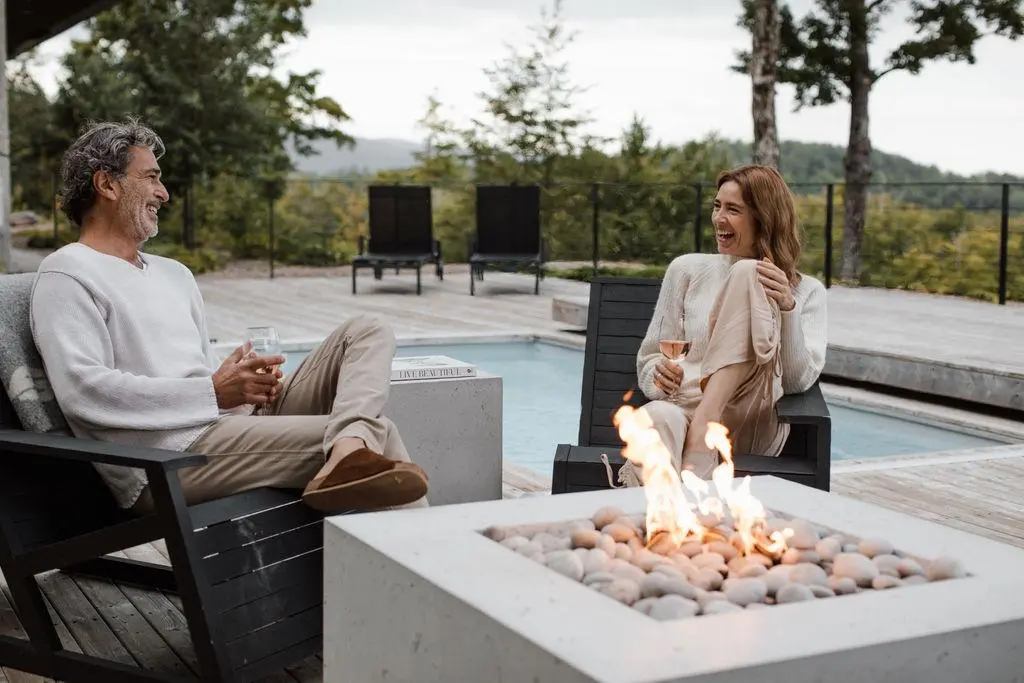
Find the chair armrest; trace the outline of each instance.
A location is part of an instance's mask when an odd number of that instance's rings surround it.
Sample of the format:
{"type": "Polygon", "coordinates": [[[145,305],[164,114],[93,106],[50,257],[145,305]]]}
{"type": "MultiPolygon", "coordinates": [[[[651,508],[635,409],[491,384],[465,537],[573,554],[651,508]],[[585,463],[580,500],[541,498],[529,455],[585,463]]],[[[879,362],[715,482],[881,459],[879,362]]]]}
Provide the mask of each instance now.
{"type": "Polygon", "coordinates": [[[433,240],[434,250],[434,254],[437,259],[440,260],[443,258],[441,242],[437,239],[433,240]]]}
{"type": "Polygon", "coordinates": [[[186,467],[201,465],[207,462],[207,455],[124,445],[102,441],[50,434],[41,434],[3,428],[0,432],[0,450],[5,458],[14,455],[30,455],[140,468],[161,471],[171,471],[186,467]]]}
{"type": "Polygon", "coordinates": [[[785,395],[776,404],[777,416],[781,422],[792,424],[819,424],[830,421],[830,412],[817,382],[804,393],[785,395]]]}

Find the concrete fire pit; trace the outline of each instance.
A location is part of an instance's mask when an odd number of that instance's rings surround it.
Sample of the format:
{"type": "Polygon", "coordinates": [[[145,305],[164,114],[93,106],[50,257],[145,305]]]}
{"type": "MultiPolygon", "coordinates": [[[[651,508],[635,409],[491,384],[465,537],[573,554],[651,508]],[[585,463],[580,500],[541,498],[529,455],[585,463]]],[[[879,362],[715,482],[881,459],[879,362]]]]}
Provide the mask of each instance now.
{"type": "Polygon", "coordinates": [[[326,683],[392,681],[449,683],[453,681],[602,682],[748,681],[790,683],[802,681],[1019,681],[1024,659],[1024,551],[904,515],[770,477],[753,480],[752,491],[770,510],[855,536],[888,539],[899,551],[921,558],[948,556],[961,561],[967,577],[901,587],[668,621],[656,620],[483,535],[488,527],[558,523],[589,517],[604,506],[615,506],[629,513],[642,513],[647,506],[642,489],[573,494],[328,518],[325,529],[324,679],[326,683]]]}

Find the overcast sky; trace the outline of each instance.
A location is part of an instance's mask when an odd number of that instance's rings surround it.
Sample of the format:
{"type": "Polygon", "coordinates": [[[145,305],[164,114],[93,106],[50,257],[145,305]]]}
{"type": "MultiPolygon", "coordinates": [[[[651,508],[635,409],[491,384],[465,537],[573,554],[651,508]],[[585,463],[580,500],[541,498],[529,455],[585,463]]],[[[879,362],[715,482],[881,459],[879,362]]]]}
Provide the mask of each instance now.
{"type": "MultiPolygon", "coordinates": [[[[432,91],[446,106],[447,113],[457,118],[475,115],[480,111],[476,94],[488,84],[481,70],[506,54],[505,43],[524,44],[529,38],[528,26],[537,21],[544,0],[316,0],[307,14],[308,37],[289,46],[283,67],[295,70],[322,70],[321,92],[338,100],[353,118],[345,131],[360,137],[421,139],[424,133],[415,126],[432,91]]],[[[568,54],[575,83],[590,88],[579,100],[595,119],[592,132],[615,137],[636,112],[643,116],[657,139],[673,144],[715,132],[723,137],[751,139],[750,79],[730,71],[735,50],[748,46],[750,36],[736,26],[740,0],[564,0],[567,27],[579,33],[568,54]]],[[[918,77],[899,72],[885,76],[871,93],[871,133],[875,148],[962,173],[992,170],[1024,174],[1024,137],[1013,128],[1024,119],[1024,43],[986,37],[976,48],[977,65],[930,63],[918,77]]],[[[792,88],[780,85],[776,99],[781,138],[845,144],[850,122],[846,103],[792,112],[792,88]]],[[[910,33],[899,13],[886,17],[882,33],[872,48],[873,65],[881,65],[887,51],[910,33]]],[[[41,46],[43,58],[55,57],[66,49],[72,31],[41,46]]],[[[57,73],[52,61],[36,70],[48,90],[55,86],[57,73]]],[[[812,0],[791,0],[794,12],[800,15],[812,0]]]]}

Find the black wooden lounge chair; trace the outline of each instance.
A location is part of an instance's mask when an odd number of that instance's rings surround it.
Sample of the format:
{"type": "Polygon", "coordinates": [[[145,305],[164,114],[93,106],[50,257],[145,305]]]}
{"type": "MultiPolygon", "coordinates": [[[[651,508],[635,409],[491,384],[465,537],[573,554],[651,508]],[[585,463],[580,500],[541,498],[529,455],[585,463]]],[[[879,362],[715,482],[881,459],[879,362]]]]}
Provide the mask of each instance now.
{"type": "Polygon", "coordinates": [[[421,269],[425,264],[434,263],[436,278],[443,280],[444,270],[440,242],[433,237],[431,188],[423,186],[370,186],[369,191],[369,242],[365,243],[363,236],[359,236],[359,254],[352,259],[352,293],[356,293],[358,268],[372,268],[376,279],[381,279],[385,268],[394,267],[397,274],[401,268],[415,268],[417,280],[417,295],[421,294],[421,269]]]}
{"type": "Polygon", "coordinates": [[[4,391],[0,391],[0,566],[28,640],[0,636],[0,664],[58,680],[106,683],[183,680],[63,649],[35,576],[54,569],[179,593],[203,682],[247,681],[320,652],[322,641],[322,516],[301,503],[298,492],[260,489],[189,507],[184,502],[177,475],[179,469],[203,464],[206,456],[126,446],[71,437],[42,370],[42,363],[27,331],[29,290],[34,274],[0,276],[0,366],[4,391]],[[142,517],[120,510],[92,463],[145,468],[157,511],[142,517]],[[171,567],[107,556],[112,553],[163,538],[171,560],[171,567]]]}
{"type": "MultiPolygon", "coordinates": [[[[591,283],[581,401],[581,413],[578,445],[558,445],[553,466],[552,494],[608,488],[608,476],[600,455],[606,454],[616,475],[624,461],[620,453],[622,444],[611,418],[628,391],[635,389],[629,402],[636,407],[648,401],[637,387],[636,358],[646,332],[659,294],[661,282],[655,279],[601,277],[591,283]]],[[[830,415],[819,386],[815,385],[805,393],[785,396],[776,406],[780,420],[791,424],[791,433],[780,457],[770,457],[754,454],[735,454],[736,476],[768,474],[828,491],[830,482],[831,430],[830,415]]]]}
{"type": "Polygon", "coordinates": [[[476,190],[476,234],[470,245],[469,255],[470,275],[470,294],[475,295],[475,279],[482,280],[486,268],[515,271],[532,267],[535,274],[535,294],[539,294],[539,283],[543,276],[543,269],[546,259],[544,243],[541,236],[540,209],[540,188],[536,186],[478,186],[476,190]]]}

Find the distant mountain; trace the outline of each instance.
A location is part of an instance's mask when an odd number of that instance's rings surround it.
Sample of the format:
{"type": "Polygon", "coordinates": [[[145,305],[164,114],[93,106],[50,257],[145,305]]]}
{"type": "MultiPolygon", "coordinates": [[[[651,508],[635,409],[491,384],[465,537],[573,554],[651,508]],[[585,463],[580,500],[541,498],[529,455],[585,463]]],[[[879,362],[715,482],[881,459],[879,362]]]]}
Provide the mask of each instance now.
{"type": "Polygon", "coordinates": [[[311,145],[319,153],[308,157],[302,157],[292,153],[292,157],[299,172],[308,174],[342,176],[361,172],[373,173],[378,171],[407,168],[415,164],[414,153],[422,149],[422,144],[408,140],[356,138],[355,147],[339,149],[332,141],[316,141],[311,145]]]}
{"type": "MultiPolygon", "coordinates": [[[[415,164],[414,154],[422,148],[422,143],[401,139],[381,139],[357,138],[354,148],[338,149],[332,141],[318,141],[312,146],[320,153],[309,157],[292,156],[300,173],[341,176],[362,172],[373,173],[378,171],[408,168],[415,164]]],[[[844,147],[831,144],[783,141],[781,145],[781,169],[791,184],[819,185],[830,182],[842,182],[844,174],[844,147]]],[[[950,183],[966,181],[1007,182],[1020,181],[1024,178],[991,172],[965,176],[943,171],[934,166],[920,164],[902,156],[874,150],[872,183],[918,183],[941,182],[950,183]]],[[[751,142],[737,140],[719,141],[734,164],[746,162],[751,158],[751,142]]]]}
{"type": "MultiPolygon", "coordinates": [[[[781,170],[790,184],[820,184],[843,181],[845,148],[837,145],[788,141],[781,141],[781,170]]],[[[934,166],[920,164],[902,156],[874,150],[872,154],[872,183],[900,183],[961,182],[967,180],[981,182],[1010,182],[1023,179],[1012,175],[990,172],[967,176],[943,171],[934,166]]],[[[738,140],[727,140],[719,142],[726,150],[733,164],[749,162],[752,156],[752,143],[738,140]]]]}

